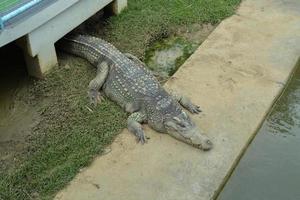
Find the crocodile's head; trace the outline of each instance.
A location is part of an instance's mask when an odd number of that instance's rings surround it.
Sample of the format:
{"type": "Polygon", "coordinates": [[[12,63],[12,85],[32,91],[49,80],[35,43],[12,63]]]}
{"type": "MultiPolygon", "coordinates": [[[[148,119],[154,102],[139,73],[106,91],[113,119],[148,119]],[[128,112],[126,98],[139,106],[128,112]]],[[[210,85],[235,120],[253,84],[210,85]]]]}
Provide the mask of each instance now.
{"type": "Polygon", "coordinates": [[[200,130],[190,118],[183,110],[180,114],[174,117],[167,117],[164,122],[164,126],[168,134],[184,142],[192,145],[193,146],[206,151],[211,149],[213,145],[209,138],[204,134],[202,130],[200,130]]]}

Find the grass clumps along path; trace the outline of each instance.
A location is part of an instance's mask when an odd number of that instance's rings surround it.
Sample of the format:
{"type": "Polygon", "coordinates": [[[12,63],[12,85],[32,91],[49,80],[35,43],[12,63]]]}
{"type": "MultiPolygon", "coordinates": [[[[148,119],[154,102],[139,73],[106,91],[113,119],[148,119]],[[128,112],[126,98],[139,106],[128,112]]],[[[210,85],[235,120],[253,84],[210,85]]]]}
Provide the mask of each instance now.
{"type": "MultiPolygon", "coordinates": [[[[87,88],[88,83],[95,75],[95,69],[89,64],[81,59],[63,54],[59,56],[60,66],[56,67],[46,76],[45,80],[33,81],[28,87],[27,91],[17,96],[20,100],[36,109],[40,116],[40,122],[32,128],[32,133],[26,140],[26,149],[18,155],[16,165],[9,170],[0,172],[0,199],[15,199],[52,199],[56,192],[64,186],[78,173],[79,169],[89,164],[94,157],[104,151],[105,147],[111,143],[116,135],[125,127],[127,115],[114,103],[106,99],[92,111],[88,109],[87,88]]],[[[188,29],[190,25],[208,23],[215,24],[233,14],[240,0],[128,0],[128,8],[119,15],[108,18],[104,20],[87,24],[89,34],[97,35],[111,42],[123,52],[129,52],[143,58],[145,52],[150,44],[164,37],[174,34],[179,26],[188,29]]]]}
{"type": "Polygon", "coordinates": [[[234,14],[236,8],[241,0],[150,0],[128,0],[128,8],[120,14],[122,15],[110,17],[108,20],[104,22],[105,26],[100,28],[93,23],[90,27],[91,32],[111,42],[123,52],[129,52],[143,59],[145,52],[149,45],[158,40],[176,33],[178,28],[185,28],[188,30],[194,23],[201,24],[207,23],[216,24],[225,18],[234,14]]]}

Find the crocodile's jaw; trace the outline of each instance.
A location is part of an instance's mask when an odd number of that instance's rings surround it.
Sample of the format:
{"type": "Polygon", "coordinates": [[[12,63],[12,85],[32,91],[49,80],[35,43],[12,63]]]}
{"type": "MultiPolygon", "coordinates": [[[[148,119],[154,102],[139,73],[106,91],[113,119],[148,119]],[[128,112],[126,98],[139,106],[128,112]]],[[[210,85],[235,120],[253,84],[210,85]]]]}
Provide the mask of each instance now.
{"type": "Polygon", "coordinates": [[[197,127],[194,128],[184,133],[182,133],[178,132],[173,129],[172,130],[167,128],[167,133],[177,139],[193,146],[200,149],[205,151],[210,150],[213,146],[213,145],[209,138],[205,135],[200,133],[200,132],[197,127]]]}
{"type": "Polygon", "coordinates": [[[194,128],[188,131],[189,132],[188,135],[190,134],[191,136],[188,138],[187,138],[190,142],[190,144],[200,149],[205,150],[203,151],[210,150],[213,146],[213,145],[211,141],[205,134],[201,133],[197,127],[195,126],[194,128]]]}
{"type": "Polygon", "coordinates": [[[185,112],[183,112],[176,117],[172,117],[165,120],[164,125],[166,132],[170,135],[178,139],[179,140],[191,145],[195,147],[207,151],[205,150],[210,150],[213,146],[212,142],[210,140],[203,131],[196,126],[196,125],[189,117],[185,112]]]}

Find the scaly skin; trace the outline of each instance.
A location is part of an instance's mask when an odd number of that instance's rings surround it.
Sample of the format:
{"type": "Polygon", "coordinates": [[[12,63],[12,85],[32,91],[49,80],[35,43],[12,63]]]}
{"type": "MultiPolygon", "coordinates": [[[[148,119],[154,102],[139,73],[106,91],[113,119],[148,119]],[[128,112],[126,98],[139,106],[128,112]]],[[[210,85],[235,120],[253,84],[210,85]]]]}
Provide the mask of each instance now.
{"type": "Polygon", "coordinates": [[[102,93],[122,107],[127,112],[131,113],[128,119],[128,129],[137,136],[138,140],[142,143],[146,142],[145,134],[140,123],[148,123],[150,127],[159,132],[163,133],[167,133],[176,138],[184,142],[204,150],[208,150],[212,147],[212,143],[207,137],[192,121],[187,114],[183,111],[182,106],[192,113],[198,114],[200,111],[199,107],[191,103],[189,99],[180,95],[171,95],[167,93],[150,71],[146,68],[144,64],[134,56],[129,54],[123,54],[112,45],[99,38],[83,35],[72,35],[64,38],[60,46],[61,49],[67,52],[78,56],[88,60],[93,65],[97,67],[97,76],[89,83],[89,96],[92,103],[97,104],[101,99],[102,93]]]}

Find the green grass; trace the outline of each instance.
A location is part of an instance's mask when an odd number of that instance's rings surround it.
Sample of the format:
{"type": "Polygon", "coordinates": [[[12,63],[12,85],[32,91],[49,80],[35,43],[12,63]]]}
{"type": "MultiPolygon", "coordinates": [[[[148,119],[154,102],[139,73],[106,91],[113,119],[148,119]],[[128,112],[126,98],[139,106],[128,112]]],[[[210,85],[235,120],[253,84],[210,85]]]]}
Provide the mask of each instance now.
{"type": "Polygon", "coordinates": [[[92,32],[96,34],[98,33],[107,40],[115,44],[120,49],[125,52],[128,51],[143,59],[145,51],[152,42],[175,33],[178,27],[186,26],[187,27],[195,23],[208,23],[215,24],[234,13],[236,7],[241,0],[150,0],[128,0],[128,8],[120,15],[109,18],[103,31],[94,26],[90,27],[92,32]]]}
{"type": "MultiPolygon", "coordinates": [[[[45,80],[33,82],[25,93],[19,94],[19,99],[30,105],[40,113],[41,121],[33,128],[32,135],[27,139],[28,147],[19,157],[20,161],[18,165],[11,168],[10,172],[0,171],[0,199],[10,200],[27,199],[50,199],[75,176],[81,167],[88,165],[97,154],[101,154],[106,146],[111,143],[116,135],[125,127],[127,115],[115,104],[107,100],[100,105],[92,112],[87,108],[88,102],[86,89],[89,82],[93,77],[95,72],[87,62],[71,57],[60,56],[60,61],[63,66],[66,62],[71,68],[55,67],[47,76],[45,80]]],[[[149,44],[157,40],[175,33],[178,27],[187,27],[195,23],[217,23],[234,13],[235,8],[241,0],[128,0],[129,7],[120,15],[109,18],[100,32],[98,25],[90,26],[90,31],[110,41],[124,52],[130,52],[142,58],[149,44]]]]}
{"type": "Polygon", "coordinates": [[[115,104],[107,100],[103,102],[91,112],[87,107],[88,103],[86,87],[96,72],[89,64],[79,59],[74,60],[69,57],[65,58],[71,67],[67,69],[63,67],[55,67],[45,80],[39,81],[34,81],[28,91],[23,92],[18,96],[34,108],[38,108],[41,117],[41,121],[34,129],[33,134],[27,139],[30,144],[30,146],[24,154],[19,166],[9,172],[0,172],[0,198],[5,200],[28,199],[35,197],[38,199],[50,199],[55,192],[61,188],[69,181],[73,178],[80,168],[87,165],[95,155],[99,154],[103,151],[107,144],[111,143],[115,135],[119,133],[125,126],[126,118],[126,114],[115,104]]]}

